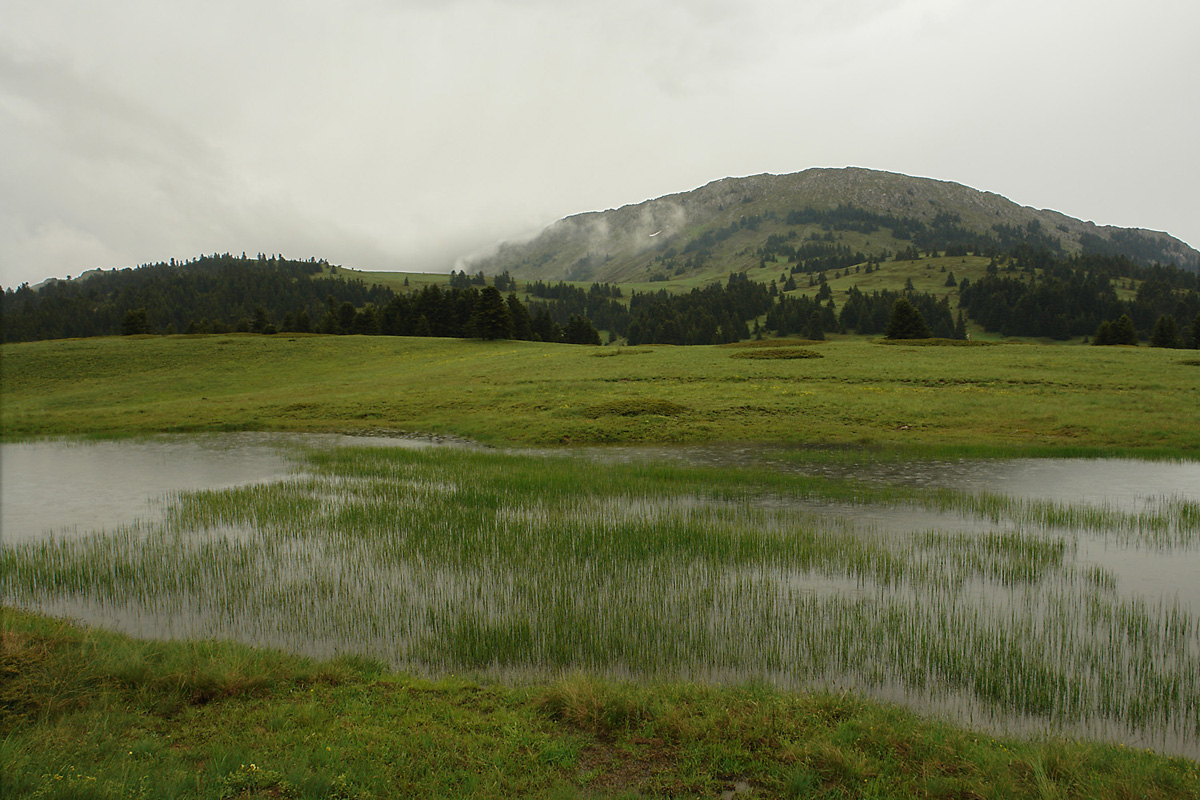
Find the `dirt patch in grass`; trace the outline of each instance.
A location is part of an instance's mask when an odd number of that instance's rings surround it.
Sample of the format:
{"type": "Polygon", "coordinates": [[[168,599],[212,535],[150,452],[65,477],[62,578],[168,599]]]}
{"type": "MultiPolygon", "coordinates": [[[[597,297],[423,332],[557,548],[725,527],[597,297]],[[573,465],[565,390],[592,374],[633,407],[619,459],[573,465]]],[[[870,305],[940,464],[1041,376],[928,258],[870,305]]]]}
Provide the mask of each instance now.
{"type": "Polygon", "coordinates": [[[660,740],[635,737],[620,745],[604,742],[594,743],[581,751],[578,760],[579,773],[588,789],[606,794],[651,788],[668,796],[683,796],[696,787],[684,786],[679,779],[678,748],[670,746],[660,740]]]}

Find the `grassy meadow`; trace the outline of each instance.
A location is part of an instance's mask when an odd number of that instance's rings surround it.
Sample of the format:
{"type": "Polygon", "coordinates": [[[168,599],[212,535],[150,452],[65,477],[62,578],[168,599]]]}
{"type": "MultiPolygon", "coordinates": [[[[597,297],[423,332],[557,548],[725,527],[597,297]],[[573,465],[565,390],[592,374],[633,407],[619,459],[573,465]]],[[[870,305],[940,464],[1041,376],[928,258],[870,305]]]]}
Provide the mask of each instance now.
{"type": "Polygon", "coordinates": [[[226,335],[222,336],[130,337],[6,344],[0,352],[4,386],[0,433],[6,439],[68,435],[120,436],[145,433],[245,430],[314,431],[407,431],[460,436],[491,443],[538,444],[739,441],[894,448],[980,449],[994,455],[1019,454],[1185,456],[1200,452],[1200,368],[1189,350],[1026,344],[962,347],[916,346],[851,338],[803,346],[821,358],[743,358],[748,347],[587,347],[536,343],[376,337],[226,335]]]}
{"type": "Polygon", "coordinates": [[[0,795],[19,797],[369,797],[1200,798],[1200,615],[1184,602],[1145,594],[1080,555],[1089,543],[1166,559],[1192,557],[1200,545],[1200,508],[1176,497],[1134,510],[817,476],[811,465],[961,456],[1127,456],[1188,460],[1200,452],[1200,362],[1188,351],[1030,344],[895,345],[855,338],[713,347],[605,347],[373,337],[227,335],[76,340],[2,346],[2,439],[245,431],[422,432],[542,450],[345,448],[293,450],[296,473],[269,484],[170,494],[155,520],[0,547],[0,795]],[[805,445],[757,467],[708,467],[661,461],[619,462],[563,444],[754,442],[805,445]],[[102,627],[84,629],[43,614],[88,620],[102,627]]]}

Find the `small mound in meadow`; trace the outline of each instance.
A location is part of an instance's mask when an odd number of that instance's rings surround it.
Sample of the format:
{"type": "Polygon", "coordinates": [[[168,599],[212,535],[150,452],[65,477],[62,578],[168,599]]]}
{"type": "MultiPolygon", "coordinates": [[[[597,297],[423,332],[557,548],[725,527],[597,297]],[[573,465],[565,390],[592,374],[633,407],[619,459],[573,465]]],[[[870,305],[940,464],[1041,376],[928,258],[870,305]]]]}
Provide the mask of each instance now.
{"type": "Polygon", "coordinates": [[[591,354],[591,357],[609,357],[646,354],[654,351],[648,348],[627,348],[618,347],[616,348],[605,348],[591,354]]]}
{"type": "Polygon", "coordinates": [[[728,343],[720,346],[730,348],[784,348],[824,344],[824,341],[805,339],[793,339],[785,338],[783,339],[772,339],[752,340],[728,343]]]}
{"type": "Polygon", "coordinates": [[[1200,359],[1188,359],[1178,362],[1183,365],[1194,366],[1200,366],[1200,359]]]}
{"type": "Polygon", "coordinates": [[[756,359],[795,359],[824,358],[822,354],[809,349],[794,347],[773,347],[738,351],[730,355],[731,358],[756,359]]]}
{"type": "Polygon", "coordinates": [[[597,418],[603,416],[624,416],[628,417],[647,415],[673,416],[688,412],[689,408],[669,400],[652,398],[637,398],[633,399],[611,401],[592,406],[584,411],[585,415],[591,418],[597,418]]]}
{"type": "Polygon", "coordinates": [[[890,339],[884,338],[876,340],[876,343],[892,345],[937,346],[993,346],[1001,343],[990,341],[979,341],[939,338],[913,339],[890,339]]]}

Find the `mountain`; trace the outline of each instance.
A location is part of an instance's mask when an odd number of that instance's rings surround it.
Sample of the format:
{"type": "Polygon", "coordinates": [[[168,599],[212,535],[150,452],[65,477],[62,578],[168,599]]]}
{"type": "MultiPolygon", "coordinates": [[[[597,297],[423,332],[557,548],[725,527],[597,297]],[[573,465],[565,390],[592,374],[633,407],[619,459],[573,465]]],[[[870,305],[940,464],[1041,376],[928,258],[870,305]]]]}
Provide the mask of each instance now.
{"type": "Polygon", "coordinates": [[[1020,246],[1048,249],[1061,254],[1092,253],[1126,256],[1142,264],[1157,262],[1200,272],[1200,253],[1167,233],[1096,225],[1052,211],[1021,206],[997,194],[977,190],[955,183],[858,168],[814,169],[787,175],[766,174],[715,181],[695,190],[606,211],[579,214],[557,221],[526,242],[502,242],[492,254],[469,261],[469,268],[491,274],[510,273],[525,280],[640,281],[737,271],[760,265],[766,249],[782,237],[794,243],[825,241],[870,258],[884,258],[911,247],[923,251],[967,247],[973,252],[1004,252],[1020,246]]]}

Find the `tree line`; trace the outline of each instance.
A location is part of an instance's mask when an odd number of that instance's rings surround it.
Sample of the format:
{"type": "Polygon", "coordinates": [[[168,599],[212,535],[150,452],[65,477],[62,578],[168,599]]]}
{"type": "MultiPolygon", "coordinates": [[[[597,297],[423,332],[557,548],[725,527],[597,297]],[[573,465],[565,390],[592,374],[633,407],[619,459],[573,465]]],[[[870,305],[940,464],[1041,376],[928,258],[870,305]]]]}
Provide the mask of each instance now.
{"type": "MultiPolygon", "coordinates": [[[[4,342],[136,333],[307,332],[340,334],[504,338],[598,344],[601,331],[634,344],[711,344],[735,341],[766,332],[821,338],[826,332],[885,333],[898,299],[908,302],[936,337],[964,338],[964,312],[986,329],[1007,335],[1064,338],[1090,335],[1098,345],[1148,339],[1165,347],[1200,344],[1200,277],[1169,265],[1141,265],[1122,255],[1086,254],[1069,256],[1024,245],[994,259],[983,279],[959,283],[961,311],[954,317],[947,298],[912,290],[861,292],[856,286],[835,300],[823,273],[809,274],[814,296],[780,294],[775,285],[752,281],[743,273],[732,273],[726,282],[679,294],[633,291],[625,304],[621,287],[595,282],[587,289],[562,282],[526,284],[522,301],[515,279],[506,273],[491,279],[454,272],[448,285],[401,292],[349,278],[324,261],[212,254],[188,261],[97,272],[76,281],[52,281],[39,288],[5,289],[0,320],[4,342]],[[1119,281],[1137,281],[1132,299],[1117,295],[1119,281]]],[[[801,251],[783,237],[769,241],[775,252],[801,251]]],[[[796,287],[793,275],[785,280],[785,291],[796,287]]]]}
{"type": "Polygon", "coordinates": [[[69,281],[52,280],[35,290],[27,285],[5,290],[0,308],[4,341],[15,341],[117,335],[132,322],[129,312],[144,320],[143,330],[158,333],[215,333],[253,329],[255,320],[269,319],[278,327],[287,315],[308,317],[315,324],[326,311],[328,299],[357,307],[388,302],[392,291],[341,275],[324,260],[297,261],[274,255],[253,257],[213,254],[182,262],[166,262],[116,270],[100,271],[69,281]]]}
{"type": "Polygon", "coordinates": [[[1086,254],[1066,257],[1046,250],[1017,249],[1005,262],[1003,270],[995,263],[989,266],[988,274],[972,284],[964,280],[960,288],[960,306],[987,330],[1007,336],[1031,336],[1061,339],[1099,334],[1103,324],[1127,316],[1137,338],[1149,338],[1161,317],[1167,316],[1179,321],[1191,321],[1200,311],[1200,276],[1171,266],[1137,264],[1124,255],[1086,254]],[[1114,284],[1118,279],[1140,281],[1133,299],[1121,299],[1114,284]]]}

